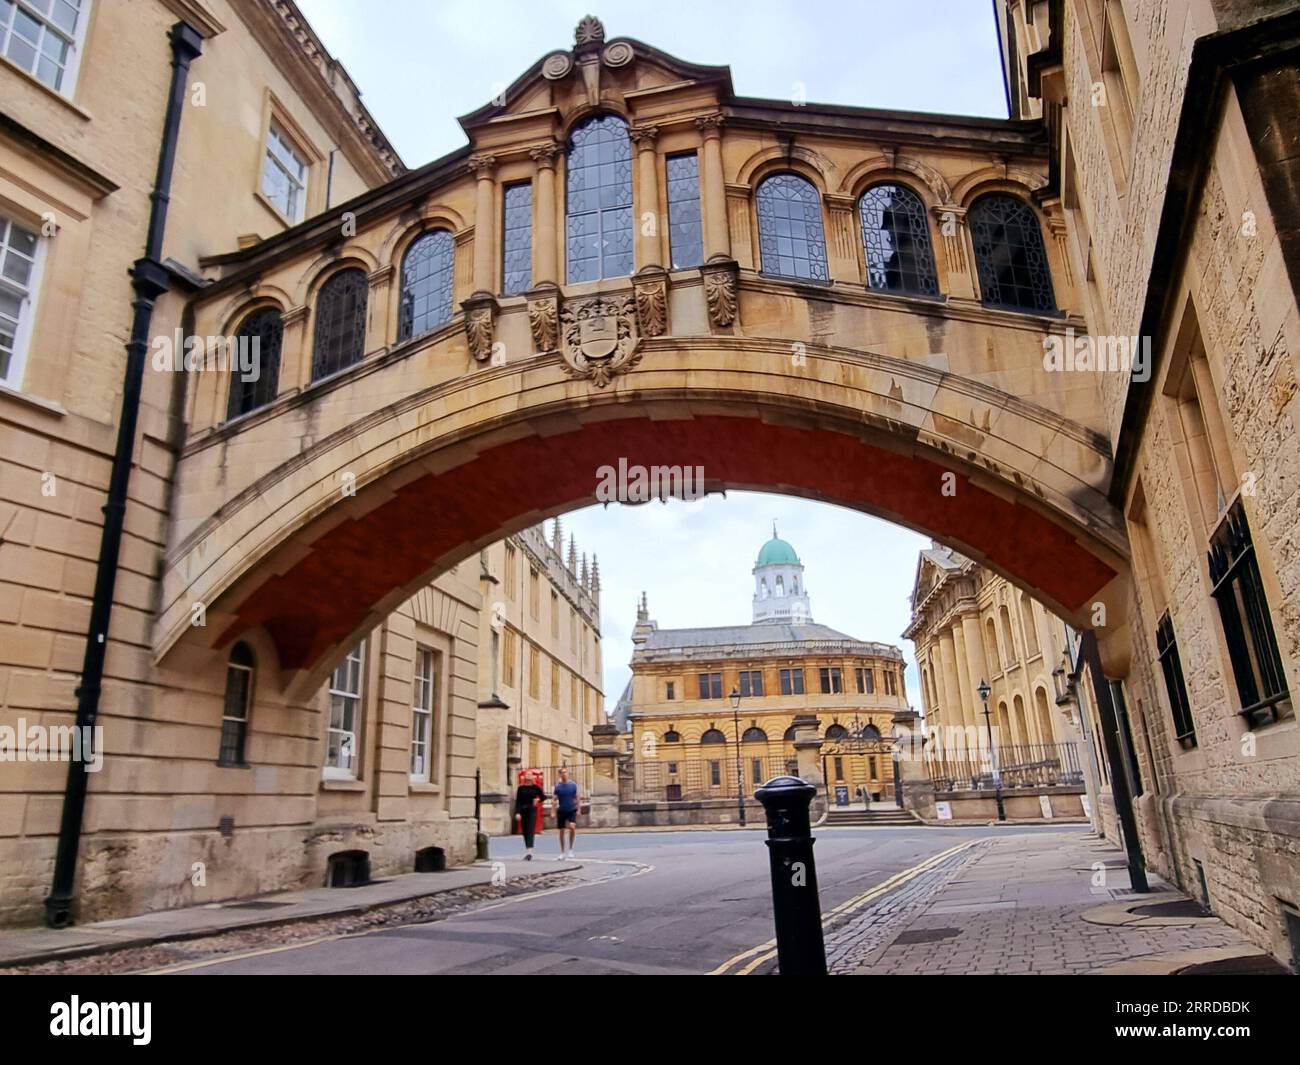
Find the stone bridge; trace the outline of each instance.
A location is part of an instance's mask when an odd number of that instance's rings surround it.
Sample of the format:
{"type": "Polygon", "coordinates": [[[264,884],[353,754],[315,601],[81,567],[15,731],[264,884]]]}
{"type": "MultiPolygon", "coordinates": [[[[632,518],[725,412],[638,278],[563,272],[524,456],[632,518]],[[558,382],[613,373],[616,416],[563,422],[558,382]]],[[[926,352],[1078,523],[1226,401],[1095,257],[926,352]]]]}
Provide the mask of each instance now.
{"type": "Polygon", "coordinates": [[[1085,331],[1062,246],[1061,205],[1034,195],[1046,184],[1046,142],[1033,124],[738,98],[726,68],[693,66],[584,21],[573,49],[547,55],[492,104],[462,119],[470,146],[252,247],[207,261],[214,280],[193,299],[191,332],[197,337],[260,337],[260,377],[252,382],[220,367],[188,375],[187,422],[154,644],[156,660],[184,668],[260,626],[277,652],[285,690],[311,691],[346,647],[421,585],[503,534],[594,501],[602,465],[702,466],[707,490],[760,489],[834,502],[926,532],[1000,572],[1078,625],[1091,625],[1095,602],[1122,614],[1127,547],[1122,519],[1107,499],[1112,464],[1096,371],[1045,369],[1044,350],[1085,331]]]}

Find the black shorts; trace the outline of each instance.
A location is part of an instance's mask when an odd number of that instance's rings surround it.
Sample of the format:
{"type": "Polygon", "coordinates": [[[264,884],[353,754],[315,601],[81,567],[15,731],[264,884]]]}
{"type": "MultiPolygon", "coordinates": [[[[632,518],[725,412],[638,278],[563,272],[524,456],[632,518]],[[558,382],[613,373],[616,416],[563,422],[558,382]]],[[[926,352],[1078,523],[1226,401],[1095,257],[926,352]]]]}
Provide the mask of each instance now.
{"type": "Polygon", "coordinates": [[[578,816],[578,809],[566,810],[560,809],[556,816],[556,827],[559,828],[571,827],[576,828],[576,823],[578,816]]]}

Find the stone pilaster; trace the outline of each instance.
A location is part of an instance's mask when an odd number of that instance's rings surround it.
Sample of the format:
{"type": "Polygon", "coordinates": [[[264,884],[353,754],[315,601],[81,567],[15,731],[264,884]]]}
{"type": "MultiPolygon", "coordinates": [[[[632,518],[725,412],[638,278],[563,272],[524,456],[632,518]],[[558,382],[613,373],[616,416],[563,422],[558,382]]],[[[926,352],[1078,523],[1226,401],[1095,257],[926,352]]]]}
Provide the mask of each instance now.
{"type": "Polygon", "coordinates": [[[964,299],[976,299],[972,259],[968,253],[968,242],[966,219],[967,209],[954,204],[940,204],[932,207],[940,237],[943,261],[946,269],[946,290],[951,298],[964,299]]]}
{"type": "Polygon", "coordinates": [[[552,141],[534,147],[529,153],[536,166],[534,189],[534,219],[533,276],[536,287],[558,284],[559,279],[558,235],[559,229],[557,222],[559,207],[557,202],[555,172],[558,158],[563,154],[562,145],[552,141]]]}
{"type": "Polygon", "coordinates": [[[593,775],[592,793],[589,797],[590,808],[589,823],[592,827],[617,827],[619,823],[619,800],[618,769],[620,753],[616,746],[620,733],[617,727],[612,725],[596,725],[590,731],[592,743],[593,775]]]}
{"type": "Polygon", "coordinates": [[[659,198],[656,143],[659,128],[651,124],[632,127],[630,133],[637,159],[637,201],[634,213],[636,229],[636,264],[639,271],[662,269],[661,256],[662,239],[659,212],[659,198]]]}

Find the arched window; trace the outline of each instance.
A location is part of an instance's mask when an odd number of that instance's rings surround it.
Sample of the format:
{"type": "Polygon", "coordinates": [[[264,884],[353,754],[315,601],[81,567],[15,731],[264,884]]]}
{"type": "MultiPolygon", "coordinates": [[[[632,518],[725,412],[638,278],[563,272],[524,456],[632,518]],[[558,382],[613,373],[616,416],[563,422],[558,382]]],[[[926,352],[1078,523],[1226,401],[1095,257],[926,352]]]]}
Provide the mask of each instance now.
{"type": "Polygon", "coordinates": [[[715,728],[710,728],[703,733],[700,740],[700,744],[725,744],[726,740],[724,734],[719,730],[715,728]]]}
{"type": "Polygon", "coordinates": [[[768,598],[769,592],[766,580],[764,577],[760,582],[760,586],[761,598],[765,599],[768,598]]]}
{"type": "Polygon", "coordinates": [[[778,597],[783,597],[785,593],[784,581],[782,576],[777,576],[775,584],[775,595],[778,597]]]}
{"type": "Polygon", "coordinates": [[[677,743],[681,741],[681,736],[679,732],[674,729],[670,729],[663,735],[663,742],[668,743],[677,743]]]}
{"type": "Polygon", "coordinates": [[[353,268],[341,271],[327,280],[320,290],[316,303],[316,320],[312,372],[312,379],[317,380],[343,369],[362,359],[364,349],[368,283],[364,270],[353,268]]]}
{"type": "Polygon", "coordinates": [[[1034,210],[1022,200],[1008,194],[989,194],[976,201],[970,208],[968,218],[983,303],[987,305],[1030,312],[1050,313],[1056,310],[1053,288],[1040,226],[1034,210]]]}
{"type": "Polygon", "coordinates": [[[920,198],[908,187],[896,184],[880,184],[865,190],[859,201],[859,213],[866,264],[867,286],[873,290],[924,295],[938,295],[938,286],[926,210],[920,198]]]}
{"type": "Polygon", "coordinates": [[[820,200],[816,189],[808,180],[794,173],[779,173],[765,179],[759,186],[756,194],[762,270],[765,274],[783,277],[824,282],[829,280],[826,250],[820,200]]]}
{"type": "Polygon", "coordinates": [[[1027,594],[1021,591],[1019,598],[1019,602],[1026,645],[1026,656],[1032,658],[1040,653],[1040,647],[1032,603],[1027,594]]]}
{"type": "Polygon", "coordinates": [[[766,742],[768,738],[766,733],[763,729],[756,726],[751,726],[745,730],[742,736],[742,742],[766,742]]]}
{"type": "Polygon", "coordinates": [[[880,740],[882,736],[878,728],[872,724],[868,723],[861,730],[859,734],[860,738],[867,740],[880,740]]]}
{"type": "Polygon", "coordinates": [[[232,366],[232,372],[226,418],[232,419],[272,402],[277,393],[283,334],[282,316],[277,308],[267,307],[252,312],[243,321],[236,332],[236,364],[232,366]],[[250,359],[256,345],[256,360],[250,359]]]}
{"type": "Polygon", "coordinates": [[[794,741],[797,737],[797,731],[796,726],[792,725],[786,729],[783,735],[783,740],[789,742],[794,741]]]}
{"type": "Polygon", "coordinates": [[[589,118],[574,129],[569,141],[567,161],[566,206],[568,282],[573,283],[628,276],[633,272],[633,232],[630,140],[626,123],[616,115],[606,114],[589,118]]]}
{"type": "Polygon", "coordinates": [[[454,242],[450,231],[439,229],[420,235],[409,247],[402,261],[398,339],[403,340],[428,332],[452,318],[454,242]]]}
{"type": "Polygon", "coordinates": [[[831,725],[826,729],[825,738],[829,740],[837,740],[846,738],[848,735],[848,729],[837,723],[831,725]]]}
{"type": "Polygon", "coordinates": [[[239,642],[233,647],[228,661],[218,765],[225,766],[239,766],[244,764],[246,735],[253,688],[255,661],[253,654],[245,643],[239,642]]]}

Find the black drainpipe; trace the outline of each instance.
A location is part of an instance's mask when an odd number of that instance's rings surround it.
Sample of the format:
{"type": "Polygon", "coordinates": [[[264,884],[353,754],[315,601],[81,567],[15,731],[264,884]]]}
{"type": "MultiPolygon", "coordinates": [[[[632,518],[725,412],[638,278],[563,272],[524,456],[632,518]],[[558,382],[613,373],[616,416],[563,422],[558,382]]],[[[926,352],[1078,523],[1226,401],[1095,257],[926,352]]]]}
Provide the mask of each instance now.
{"type": "MultiPolygon", "coordinates": [[[[131,272],[133,290],[131,338],[126,347],[121,414],[106,504],[91,612],[77,701],[76,727],[84,737],[97,721],[108,630],[112,607],[152,313],[156,299],[169,289],[169,273],[162,262],[162,247],[182,110],[185,103],[189,65],[202,51],[202,37],[192,26],[182,20],[171,27],[172,74],[151,208],[145,255],[134,263],[131,272]]],[[[60,929],[73,923],[75,873],[87,790],[87,758],[69,763],[51,891],[44,901],[47,925],[60,929]]]]}

